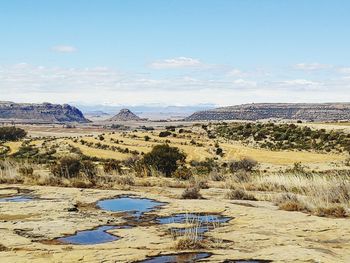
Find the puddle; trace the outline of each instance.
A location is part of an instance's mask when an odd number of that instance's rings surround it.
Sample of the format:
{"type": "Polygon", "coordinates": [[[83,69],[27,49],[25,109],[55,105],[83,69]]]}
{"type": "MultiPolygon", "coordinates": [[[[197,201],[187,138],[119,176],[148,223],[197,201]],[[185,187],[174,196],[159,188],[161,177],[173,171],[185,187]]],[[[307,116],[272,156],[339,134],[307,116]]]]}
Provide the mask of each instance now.
{"type": "Polygon", "coordinates": [[[112,235],[105,231],[117,228],[116,226],[101,226],[96,229],[92,230],[90,230],[78,231],[77,233],[73,235],[60,238],[57,239],[59,242],[64,243],[79,245],[84,245],[97,244],[109,242],[114,241],[119,239],[119,237],[112,235]]]}
{"type": "Polygon", "coordinates": [[[195,233],[199,239],[204,239],[203,234],[209,231],[218,227],[223,223],[225,223],[232,219],[232,218],[220,215],[200,214],[187,214],[183,213],[181,214],[177,214],[167,217],[158,218],[156,221],[161,224],[168,224],[175,223],[186,224],[190,224],[190,227],[180,227],[182,228],[173,227],[169,229],[171,233],[181,236],[188,233],[195,233]]]}
{"type": "Polygon", "coordinates": [[[123,196],[116,198],[112,199],[108,199],[97,202],[97,206],[102,209],[111,211],[116,212],[126,212],[131,214],[137,217],[139,217],[144,213],[152,211],[157,208],[163,205],[165,205],[165,203],[159,202],[151,199],[141,198],[127,196],[123,196]]]}
{"type": "Polygon", "coordinates": [[[179,254],[163,255],[152,257],[151,258],[141,261],[137,261],[140,263],[187,263],[196,262],[199,260],[207,258],[211,256],[211,254],[207,253],[183,253],[179,254]]]}
{"type": "MultiPolygon", "coordinates": [[[[154,200],[134,197],[128,196],[123,196],[116,198],[103,200],[98,202],[97,205],[100,209],[107,210],[115,212],[126,212],[139,219],[143,213],[152,211],[165,203],[158,202],[154,200]]],[[[131,228],[133,221],[135,224],[135,220],[130,220],[126,225],[118,226],[112,226],[104,225],[92,230],[88,230],[80,231],[73,235],[60,238],[57,239],[58,242],[80,245],[84,245],[97,244],[109,242],[118,240],[120,238],[114,235],[108,233],[107,231],[112,229],[131,228]]],[[[137,221],[137,224],[143,223],[141,221],[137,221]]]]}
{"type": "Polygon", "coordinates": [[[35,198],[28,196],[11,196],[13,197],[0,198],[0,202],[24,202],[31,201],[35,198]]]}
{"type": "Polygon", "coordinates": [[[168,224],[175,223],[186,224],[190,224],[190,227],[180,227],[182,228],[173,227],[169,229],[171,233],[178,235],[183,235],[189,233],[195,233],[199,239],[204,239],[203,234],[209,231],[218,227],[222,224],[227,222],[233,218],[220,215],[200,214],[186,214],[177,214],[167,217],[158,218],[156,221],[161,224],[168,224]]]}
{"type": "Polygon", "coordinates": [[[157,218],[157,222],[161,224],[182,223],[191,223],[210,224],[218,224],[225,223],[232,219],[231,217],[222,216],[222,215],[201,214],[188,214],[184,213],[182,214],[177,214],[167,217],[157,218]]]}

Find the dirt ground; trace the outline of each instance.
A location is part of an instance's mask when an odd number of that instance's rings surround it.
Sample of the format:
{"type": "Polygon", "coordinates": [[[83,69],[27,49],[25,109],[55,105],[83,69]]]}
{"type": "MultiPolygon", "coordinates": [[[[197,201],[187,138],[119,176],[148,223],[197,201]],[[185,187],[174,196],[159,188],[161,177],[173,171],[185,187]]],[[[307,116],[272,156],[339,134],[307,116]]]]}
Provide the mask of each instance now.
{"type": "Polygon", "coordinates": [[[135,195],[149,198],[168,203],[161,208],[147,214],[163,216],[179,213],[217,213],[234,218],[228,222],[205,234],[207,238],[214,240],[209,248],[195,251],[211,252],[212,256],[202,261],[209,262],[222,262],[226,259],[262,259],[277,262],[350,262],[350,221],[346,219],[337,219],[312,216],[299,212],[282,211],[272,204],[264,201],[243,201],[225,200],[225,189],[213,188],[203,190],[204,200],[183,200],[178,198],[183,189],[160,187],[134,187],[124,190],[101,190],[40,186],[0,185],[0,196],[15,195],[25,190],[38,199],[26,202],[0,202],[0,262],[132,262],[144,259],[148,256],[184,252],[174,250],[174,240],[168,229],[170,225],[160,225],[151,222],[128,229],[114,229],[108,231],[120,237],[117,241],[95,245],[81,245],[59,244],[51,240],[65,235],[107,224],[113,225],[123,223],[123,218],[120,214],[102,210],[94,206],[98,200],[114,197],[121,194],[135,195]],[[71,211],[74,205],[78,206],[78,211],[71,211]]]}

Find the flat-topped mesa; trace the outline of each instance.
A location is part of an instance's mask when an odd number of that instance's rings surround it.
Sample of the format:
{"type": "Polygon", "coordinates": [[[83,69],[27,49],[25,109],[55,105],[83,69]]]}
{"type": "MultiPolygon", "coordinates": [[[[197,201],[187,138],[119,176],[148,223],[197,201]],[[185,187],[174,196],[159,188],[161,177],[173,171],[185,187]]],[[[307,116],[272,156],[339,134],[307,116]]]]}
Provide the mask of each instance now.
{"type": "Polygon", "coordinates": [[[241,105],[217,108],[212,110],[202,111],[197,112],[184,119],[187,121],[216,120],[248,120],[253,121],[257,120],[270,119],[298,120],[317,121],[329,121],[350,120],[350,103],[317,103],[313,104],[301,103],[260,103],[256,104],[245,104],[241,105]]]}
{"type": "Polygon", "coordinates": [[[138,121],[142,120],[142,119],[128,109],[121,109],[119,113],[112,117],[113,118],[108,119],[108,121],[138,121]]]}
{"type": "Polygon", "coordinates": [[[0,102],[0,121],[7,122],[11,121],[15,122],[32,123],[88,123],[89,121],[84,116],[82,112],[77,108],[67,104],[62,105],[56,104],[47,103],[37,104],[24,103],[4,102],[0,102]]]}

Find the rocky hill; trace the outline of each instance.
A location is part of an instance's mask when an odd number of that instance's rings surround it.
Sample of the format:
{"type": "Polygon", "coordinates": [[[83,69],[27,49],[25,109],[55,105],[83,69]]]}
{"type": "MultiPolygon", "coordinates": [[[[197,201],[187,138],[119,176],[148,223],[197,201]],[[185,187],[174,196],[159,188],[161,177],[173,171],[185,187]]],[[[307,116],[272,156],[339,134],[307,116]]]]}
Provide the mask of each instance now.
{"type": "Polygon", "coordinates": [[[38,104],[21,103],[5,102],[0,102],[0,121],[6,122],[11,121],[17,122],[32,123],[67,123],[71,122],[84,123],[90,122],[84,116],[80,110],[72,106],[66,104],[62,105],[48,103],[38,104]]]}
{"type": "Polygon", "coordinates": [[[142,120],[141,118],[136,115],[128,109],[121,109],[119,113],[108,120],[111,121],[138,121],[142,120]]]}
{"type": "Polygon", "coordinates": [[[260,103],[258,104],[246,104],[219,108],[211,110],[197,112],[184,119],[187,121],[216,120],[251,120],[251,121],[263,119],[276,119],[297,120],[320,121],[350,120],[350,103],[326,103],[314,104],[292,103],[260,103]]]}

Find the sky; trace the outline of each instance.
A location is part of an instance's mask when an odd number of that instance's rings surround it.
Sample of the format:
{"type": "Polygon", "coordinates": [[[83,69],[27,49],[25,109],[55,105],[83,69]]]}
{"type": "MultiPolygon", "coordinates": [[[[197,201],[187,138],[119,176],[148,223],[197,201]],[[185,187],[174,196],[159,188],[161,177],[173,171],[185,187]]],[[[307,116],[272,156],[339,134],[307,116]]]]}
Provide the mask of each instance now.
{"type": "Polygon", "coordinates": [[[90,0],[0,0],[0,100],[23,102],[73,103],[83,105],[176,105],[180,106],[206,104],[222,106],[246,103],[271,102],[339,102],[350,101],[350,1],[345,0],[90,0]]]}

